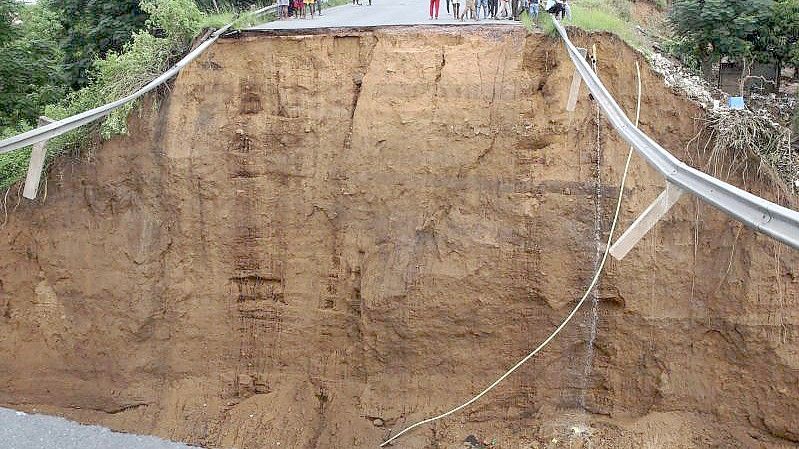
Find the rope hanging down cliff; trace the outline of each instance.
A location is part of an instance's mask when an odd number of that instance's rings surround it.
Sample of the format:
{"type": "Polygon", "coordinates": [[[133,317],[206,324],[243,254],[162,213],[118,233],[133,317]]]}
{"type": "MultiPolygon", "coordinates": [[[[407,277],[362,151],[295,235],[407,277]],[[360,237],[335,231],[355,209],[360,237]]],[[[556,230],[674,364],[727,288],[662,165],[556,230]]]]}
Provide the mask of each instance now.
{"type": "MultiPolygon", "coordinates": [[[[622,198],[634,147],[631,146],[627,156],[624,170],[619,189],[619,193],[615,209],[614,216],[603,256],[590,284],[581,298],[559,326],[537,347],[477,395],[460,405],[442,414],[418,422],[407,427],[392,437],[383,442],[379,447],[384,447],[402,435],[417,427],[439,420],[455,413],[471,405],[497,386],[520,367],[532,358],[552,341],[565,327],[572,319],[584,303],[596,285],[602,272],[608,257],[613,235],[619,219],[622,198]]],[[[636,60],[636,67],[638,83],[638,94],[635,125],[638,126],[640,117],[641,95],[642,91],[640,69],[638,62],[636,60]]]]}

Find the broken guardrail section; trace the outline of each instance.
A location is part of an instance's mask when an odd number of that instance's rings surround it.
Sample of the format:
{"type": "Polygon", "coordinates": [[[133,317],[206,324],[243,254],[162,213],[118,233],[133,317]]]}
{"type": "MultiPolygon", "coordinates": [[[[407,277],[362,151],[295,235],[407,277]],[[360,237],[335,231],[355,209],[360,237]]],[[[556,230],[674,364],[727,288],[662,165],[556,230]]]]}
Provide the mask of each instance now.
{"type": "Polygon", "coordinates": [[[749,227],[765,234],[794,248],[799,250],[799,212],[776,204],[724,182],[683,163],[635,126],[628,118],[590,67],[585,59],[570,40],[566,31],[557,20],[552,20],[565,45],[569,56],[586,85],[608,120],[616,130],[648,163],[665,177],[667,182],[667,189],[622,236],[611,248],[611,254],[618,259],[622,258],[634,245],[668,210],[677,200],[681,192],[691,193],[749,227]]]}

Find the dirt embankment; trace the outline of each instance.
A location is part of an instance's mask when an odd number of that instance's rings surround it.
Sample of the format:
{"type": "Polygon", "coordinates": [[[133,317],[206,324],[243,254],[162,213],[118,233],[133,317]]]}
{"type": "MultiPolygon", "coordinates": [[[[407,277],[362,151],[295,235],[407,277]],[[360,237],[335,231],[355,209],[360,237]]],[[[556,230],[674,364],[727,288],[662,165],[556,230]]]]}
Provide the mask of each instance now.
{"type": "MultiPolygon", "coordinates": [[[[519,30],[475,30],[413,29],[295,37],[252,36],[221,41],[182,73],[156,112],[147,106],[133,122],[130,137],[109,142],[88,160],[60,163],[49,177],[46,205],[20,204],[0,233],[0,405],[55,413],[125,431],[143,432],[213,447],[374,448],[391,429],[444,410],[475,393],[550,333],[586,286],[609,221],[627,148],[603,121],[597,131],[594,106],[583,91],[576,113],[564,112],[573,70],[558,42],[519,30]]],[[[598,293],[598,328],[593,351],[589,351],[591,308],[543,353],[469,411],[402,439],[398,448],[457,447],[471,433],[500,447],[705,447],[794,447],[799,438],[799,255],[687,197],[621,262],[612,262],[598,293]]],[[[693,117],[700,113],[645,69],[642,128],[678,156],[696,132],[693,117]]],[[[582,46],[599,45],[599,74],[628,111],[635,101],[635,53],[608,36],[580,36],[582,46]]],[[[636,156],[625,198],[621,230],[662,190],[663,181],[636,156]]]]}

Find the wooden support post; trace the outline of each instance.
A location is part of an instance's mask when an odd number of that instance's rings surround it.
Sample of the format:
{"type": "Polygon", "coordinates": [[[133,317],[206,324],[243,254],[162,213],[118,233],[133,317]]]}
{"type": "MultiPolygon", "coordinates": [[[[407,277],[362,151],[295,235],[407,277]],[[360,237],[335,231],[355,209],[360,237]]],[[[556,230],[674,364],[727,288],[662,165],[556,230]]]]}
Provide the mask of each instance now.
{"type": "MultiPolygon", "coordinates": [[[[46,146],[48,141],[44,140],[33,145],[23,194],[24,197],[32,200],[36,198],[39,185],[46,157],[46,146]]],[[[40,116],[38,122],[38,126],[42,126],[53,122],[54,121],[44,116],[40,116]]]]}
{"type": "Polygon", "coordinates": [[[620,237],[613,244],[610,249],[610,253],[615,259],[620,260],[625,257],[629,251],[669,210],[678,200],[684,191],[675,185],[667,182],[665,189],[620,237]]]}
{"type": "MultiPolygon", "coordinates": [[[[576,108],[580,87],[582,79],[579,73],[575,68],[571,85],[570,92],[566,108],[566,111],[573,112],[576,108]]],[[[587,53],[587,50],[583,48],[578,48],[583,57],[585,57],[587,53]]]]}

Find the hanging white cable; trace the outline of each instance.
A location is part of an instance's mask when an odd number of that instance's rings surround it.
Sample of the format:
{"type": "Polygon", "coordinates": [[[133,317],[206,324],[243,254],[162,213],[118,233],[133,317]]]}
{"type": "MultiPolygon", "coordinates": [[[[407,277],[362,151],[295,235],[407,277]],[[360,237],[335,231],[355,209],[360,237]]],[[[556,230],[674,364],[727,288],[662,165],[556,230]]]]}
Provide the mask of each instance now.
{"type": "MultiPolygon", "coordinates": [[[[633,151],[632,145],[627,156],[614,215],[603,257],[594,275],[590,284],[582,297],[560,325],[537,347],[477,395],[466,402],[448,411],[437,416],[420,421],[407,427],[381,444],[380,447],[384,447],[402,435],[419,426],[439,420],[455,413],[469,406],[493,389],[545,347],[559,334],[572,319],[588,297],[596,285],[606,263],[611,245],[613,234],[619,219],[622,198],[633,151]]],[[[638,80],[638,95],[636,117],[635,123],[637,128],[640,118],[640,111],[642,87],[641,83],[640,68],[636,60],[636,68],[638,80]]]]}

